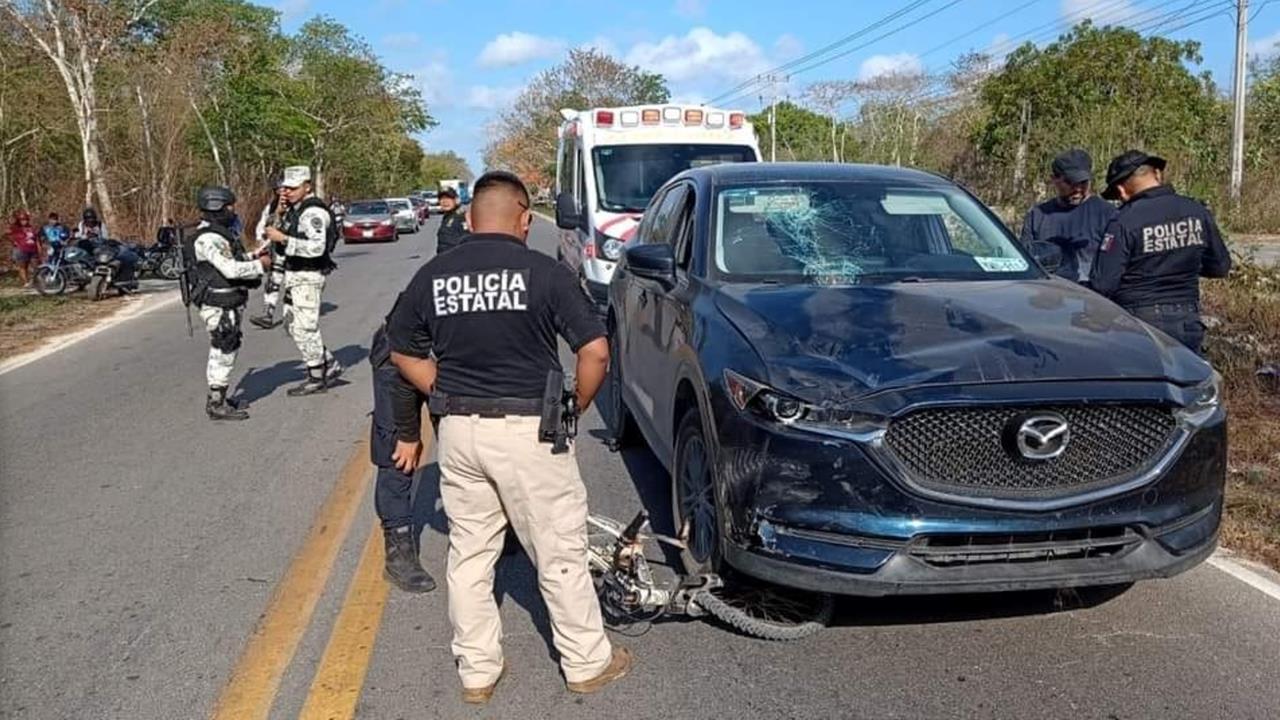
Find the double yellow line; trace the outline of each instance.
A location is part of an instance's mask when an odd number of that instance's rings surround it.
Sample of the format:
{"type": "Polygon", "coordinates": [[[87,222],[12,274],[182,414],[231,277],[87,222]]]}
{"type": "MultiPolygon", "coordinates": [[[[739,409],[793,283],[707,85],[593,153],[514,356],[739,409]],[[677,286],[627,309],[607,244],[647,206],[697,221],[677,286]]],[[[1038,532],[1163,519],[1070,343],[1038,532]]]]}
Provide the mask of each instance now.
{"type": "MultiPolygon", "coordinates": [[[[247,643],[211,714],[212,720],[266,720],[284,675],[328,582],[339,550],[347,537],[370,481],[369,446],[367,439],[357,445],[313,523],[247,643]]],[[[389,588],[381,575],[384,559],[380,528],[376,522],[366,541],[354,575],[317,670],[300,717],[309,720],[339,720],[353,717],[373,650],[389,588]]]]}

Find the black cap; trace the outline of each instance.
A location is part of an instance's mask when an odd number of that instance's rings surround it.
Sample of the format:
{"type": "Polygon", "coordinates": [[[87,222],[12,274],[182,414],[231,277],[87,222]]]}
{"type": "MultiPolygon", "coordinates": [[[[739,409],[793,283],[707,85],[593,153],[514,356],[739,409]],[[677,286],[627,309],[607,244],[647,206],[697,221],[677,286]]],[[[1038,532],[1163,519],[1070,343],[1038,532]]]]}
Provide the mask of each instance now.
{"type": "Polygon", "coordinates": [[[1076,184],[1092,181],[1092,161],[1090,156],[1084,149],[1074,148],[1064,152],[1052,160],[1051,170],[1053,177],[1061,178],[1069,183],[1076,184]]]}
{"type": "Polygon", "coordinates": [[[458,194],[455,189],[451,188],[445,188],[439,192],[437,197],[439,198],[450,197],[448,198],[458,199],[458,194]]]}
{"type": "Polygon", "coordinates": [[[219,212],[228,206],[236,203],[236,196],[229,188],[222,186],[204,186],[197,192],[196,201],[198,209],[205,212],[219,212]]]}
{"type": "Polygon", "coordinates": [[[1166,159],[1137,150],[1129,150],[1117,156],[1110,162],[1106,177],[1106,187],[1102,193],[1103,198],[1114,200],[1119,198],[1117,186],[1126,180],[1140,167],[1145,165],[1157,170],[1163,170],[1166,166],[1166,159]]]}

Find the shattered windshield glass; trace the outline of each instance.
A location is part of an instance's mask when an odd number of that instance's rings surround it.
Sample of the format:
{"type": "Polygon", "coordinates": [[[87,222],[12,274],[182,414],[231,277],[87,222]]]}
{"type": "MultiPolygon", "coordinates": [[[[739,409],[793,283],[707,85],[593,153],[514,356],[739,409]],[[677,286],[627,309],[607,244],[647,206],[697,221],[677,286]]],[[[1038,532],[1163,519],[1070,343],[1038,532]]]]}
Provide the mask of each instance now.
{"type": "Polygon", "coordinates": [[[717,194],[715,228],[715,264],[718,271],[732,279],[780,283],[811,283],[837,285],[940,279],[1020,279],[1042,275],[1001,228],[965,193],[946,187],[899,188],[877,184],[842,182],[810,182],[724,188],[717,194]]]}

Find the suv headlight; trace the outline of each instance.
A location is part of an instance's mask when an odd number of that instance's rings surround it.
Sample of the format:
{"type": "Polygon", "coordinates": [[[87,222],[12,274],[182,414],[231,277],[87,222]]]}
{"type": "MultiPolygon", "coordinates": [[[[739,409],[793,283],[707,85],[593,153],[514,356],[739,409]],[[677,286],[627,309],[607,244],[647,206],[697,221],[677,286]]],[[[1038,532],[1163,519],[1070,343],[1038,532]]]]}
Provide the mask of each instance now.
{"type": "Polygon", "coordinates": [[[1212,419],[1222,406],[1222,377],[1215,369],[1205,381],[1192,388],[1190,392],[1190,399],[1184,407],[1176,411],[1176,415],[1181,422],[1192,427],[1200,427],[1212,419]]]}
{"type": "Polygon", "coordinates": [[[621,256],[624,243],[618,239],[609,238],[603,244],[601,248],[601,252],[606,259],[613,261],[617,261],[621,256]]]}
{"type": "Polygon", "coordinates": [[[882,434],[886,428],[884,420],[878,417],[841,408],[817,406],[777,391],[762,383],[727,369],[723,373],[731,403],[740,411],[752,413],[767,420],[808,431],[860,440],[872,440],[882,434]]]}

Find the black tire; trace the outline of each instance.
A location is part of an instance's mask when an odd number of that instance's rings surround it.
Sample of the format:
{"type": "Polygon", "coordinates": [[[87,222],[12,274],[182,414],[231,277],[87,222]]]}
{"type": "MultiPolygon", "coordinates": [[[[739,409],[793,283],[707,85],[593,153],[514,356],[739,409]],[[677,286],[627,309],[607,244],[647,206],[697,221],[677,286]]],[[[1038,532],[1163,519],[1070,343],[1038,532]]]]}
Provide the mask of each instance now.
{"type": "Polygon", "coordinates": [[[673,525],[678,534],[689,523],[687,546],[680,554],[685,573],[691,575],[719,572],[722,558],[719,511],[714,478],[714,467],[698,411],[694,409],[686,413],[679,425],[676,436],[671,489],[673,525]]]}
{"type": "Polygon", "coordinates": [[[100,275],[96,275],[91,278],[87,287],[88,298],[93,301],[98,301],[102,299],[106,285],[106,278],[100,275]]]}
{"type": "Polygon", "coordinates": [[[612,446],[616,449],[637,445],[641,438],[638,428],[622,394],[622,381],[620,355],[618,347],[616,328],[610,335],[610,367],[607,379],[609,404],[606,424],[612,446]]]}
{"type": "Polygon", "coordinates": [[[829,625],[834,609],[834,600],[830,595],[805,593],[764,586],[752,586],[745,593],[739,589],[701,590],[691,598],[697,605],[722,622],[750,636],[773,641],[795,641],[814,635],[829,625]]]}
{"type": "Polygon", "coordinates": [[[48,267],[43,267],[36,270],[33,282],[38,293],[43,296],[61,295],[66,291],[67,281],[65,274],[48,267]]]}
{"type": "Polygon", "coordinates": [[[166,254],[161,260],[157,269],[157,274],[163,279],[172,281],[178,279],[180,275],[180,271],[178,259],[172,254],[166,254]]]}

